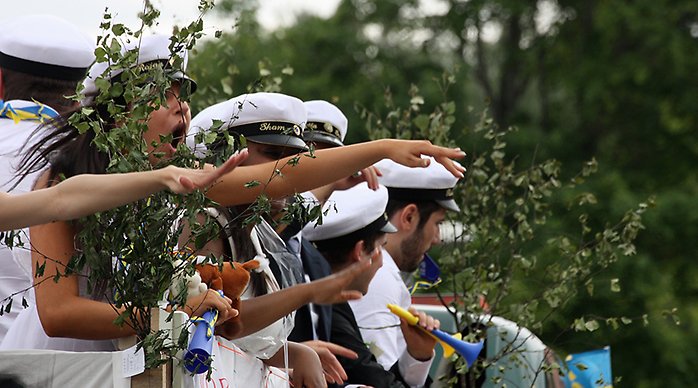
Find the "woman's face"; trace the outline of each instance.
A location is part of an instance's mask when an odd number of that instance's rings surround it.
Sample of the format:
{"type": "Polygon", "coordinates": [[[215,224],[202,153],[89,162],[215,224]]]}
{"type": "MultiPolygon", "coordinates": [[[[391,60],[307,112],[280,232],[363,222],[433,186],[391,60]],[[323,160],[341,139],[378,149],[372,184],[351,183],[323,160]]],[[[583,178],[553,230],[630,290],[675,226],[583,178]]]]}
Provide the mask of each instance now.
{"type": "Polygon", "coordinates": [[[166,103],[161,106],[158,110],[152,112],[148,119],[147,125],[148,129],[143,136],[147,145],[147,149],[151,163],[155,164],[159,161],[160,157],[169,158],[173,156],[178,145],[184,140],[191,121],[191,113],[188,103],[179,100],[180,90],[180,84],[175,82],[166,93],[167,97],[166,103]],[[172,134],[172,142],[161,142],[160,137],[172,134]],[[154,153],[163,153],[164,156],[155,155],[154,153]]]}

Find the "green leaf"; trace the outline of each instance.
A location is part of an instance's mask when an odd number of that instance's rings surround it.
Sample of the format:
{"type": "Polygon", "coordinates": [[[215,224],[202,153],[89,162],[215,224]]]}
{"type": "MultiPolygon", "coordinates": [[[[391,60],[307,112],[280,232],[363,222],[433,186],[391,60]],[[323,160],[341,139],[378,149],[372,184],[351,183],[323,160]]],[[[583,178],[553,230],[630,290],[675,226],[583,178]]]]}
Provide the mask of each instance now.
{"type": "Polygon", "coordinates": [[[593,332],[599,328],[599,325],[597,321],[595,320],[589,320],[591,321],[587,321],[584,325],[587,331],[593,332]]]}
{"type": "Polygon", "coordinates": [[[612,292],[620,292],[621,290],[621,288],[618,277],[613,279],[611,279],[611,286],[610,288],[612,292]]]}

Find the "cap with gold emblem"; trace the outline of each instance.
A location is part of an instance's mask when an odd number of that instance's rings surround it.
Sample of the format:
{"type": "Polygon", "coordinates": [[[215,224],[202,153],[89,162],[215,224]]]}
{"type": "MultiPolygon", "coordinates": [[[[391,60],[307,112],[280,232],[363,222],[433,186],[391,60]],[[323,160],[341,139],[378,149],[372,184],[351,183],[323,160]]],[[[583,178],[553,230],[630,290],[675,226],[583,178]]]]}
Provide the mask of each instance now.
{"type": "Polygon", "coordinates": [[[306,121],[306,111],[302,101],[298,98],[279,93],[252,93],[238,96],[231,99],[206,108],[193,118],[187,138],[187,144],[197,153],[205,151],[205,145],[196,144],[196,135],[201,132],[226,131],[244,136],[248,140],[259,143],[293,148],[305,151],[307,147],[302,138],[303,127],[306,121]],[[213,129],[214,121],[222,121],[223,125],[213,129]]]}
{"type": "Polygon", "coordinates": [[[347,132],[348,121],[345,115],[334,105],[326,101],[320,100],[312,100],[304,102],[307,112],[307,121],[303,136],[306,142],[313,142],[326,144],[333,147],[342,146],[347,132]]]}
{"type": "Polygon", "coordinates": [[[380,183],[387,187],[391,199],[416,202],[423,201],[434,201],[447,210],[459,212],[460,208],[454,200],[454,188],[458,180],[442,165],[429,156],[430,164],[425,168],[411,168],[396,163],[389,159],[385,159],[375,164],[382,174],[379,178],[380,183]]]}
{"type": "Polygon", "coordinates": [[[322,224],[315,226],[311,223],[303,229],[303,237],[314,243],[321,251],[323,246],[336,248],[351,245],[369,235],[380,232],[393,233],[398,230],[389,222],[385,212],[388,201],[388,190],[380,184],[378,190],[373,190],[364,182],[346,190],[333,192],[323,207],[323,213],[322,224]]]}
{"type": "MultiPolygon", "coordinates": [[[[174,45],[172,49],[170,36],[161,34],[143,36],[142,39],[134,39],[122,45],[122,54],[137,50],[137,59],[132,68],[139,71],[145,72],[157,66],[161,67],[171,79],[185,83],[189,94],[196,92],[197,84],[185,73],[188,61],[188,53],[183,45],[174,45]],[[180,61],[174,61],[178,57],[180,61]]],[[[124,69],[118,68],[109,69],[109,62],[96,62],[90,69],[89,73],[83,83],[85,96],[95,95],[98,91],[95,81],[99,78],[111,80],[118,80],[124,69]]],[[[82,103],[88,103],[89,99],[82,103]]]]}

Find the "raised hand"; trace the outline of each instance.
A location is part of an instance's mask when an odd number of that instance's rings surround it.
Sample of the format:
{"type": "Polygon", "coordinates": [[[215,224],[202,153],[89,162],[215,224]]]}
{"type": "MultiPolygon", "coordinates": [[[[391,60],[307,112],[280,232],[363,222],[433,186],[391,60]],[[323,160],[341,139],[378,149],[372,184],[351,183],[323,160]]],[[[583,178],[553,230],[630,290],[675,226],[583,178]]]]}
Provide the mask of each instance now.
{"type": "Polygon", "coordinates": [[[233,170],[243,162],[247,158],[248,154],[247,149],[243,149],[229,158],[221,167],[216,167],[206,164],[203,169],[188,169],[171,166],[166,169],[172,169],[173,179],[167,181],[167,185],[170,191],[181,194],[185,193],[189,193],[195,190],[205,188],[213,184],[222,176],[233,170]]]}
{"type": "Polygon", "coordinates": [[[465,170],[460,164],[455,163],[452,159],[462,159],[466,154],[458,148],[448,148],[434,145],[428,140],[416,141],[387,139],[383,141],[388,142],[387,149],[388,157],[397,163],[410,167],[427,167],[430,161],[421,157],[423,155],[431,156],[442,165],[457,178],[463,178],[465,170]]]}
{"type": "Polygon", "coordinates": [[[356,185],[365,181],[372,190],[377,190],[379,186],[379,182],[378,177],[383,175],[381,173],[375,166],[370,166],[348,177],[335,182],[333,185],[333,190],[345,190],[353,187],[356,185]]]}
{"type": "Polygon", "coordinates": [[[369,268],[371,264],[369,260],[362,260],[330,276],[311,282],[313,293],[311,303],[320,304],[333,304],[340,303],[361,298],[362,295],[360,291],[346,289],[355,277],[369,268]]]}

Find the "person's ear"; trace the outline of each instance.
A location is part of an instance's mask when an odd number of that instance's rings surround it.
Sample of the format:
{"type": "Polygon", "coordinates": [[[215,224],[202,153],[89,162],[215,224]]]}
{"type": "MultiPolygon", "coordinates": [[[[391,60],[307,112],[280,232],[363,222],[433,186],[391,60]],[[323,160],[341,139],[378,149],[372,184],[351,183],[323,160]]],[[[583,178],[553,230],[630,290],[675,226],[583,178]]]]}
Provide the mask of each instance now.
{"type": "Polygon", "coordinates": [[[362,260],[365,244],[364,240],[361,240],[356,242],[352,250],[351,251],[350,256],[351,264],[362,260]]]}
{"type": "Polygon", "coordinates": [[[398,229],[403,230],[412,230],[418,226],[419,222],[419,210],[416,204],[409,204],[400,210],[399,215],[398,222],[399,224],[398,229]]]}

